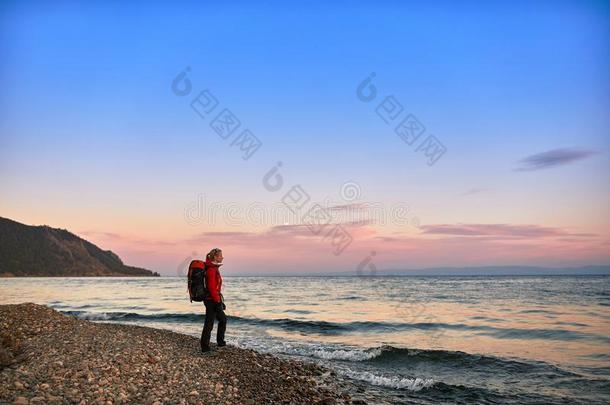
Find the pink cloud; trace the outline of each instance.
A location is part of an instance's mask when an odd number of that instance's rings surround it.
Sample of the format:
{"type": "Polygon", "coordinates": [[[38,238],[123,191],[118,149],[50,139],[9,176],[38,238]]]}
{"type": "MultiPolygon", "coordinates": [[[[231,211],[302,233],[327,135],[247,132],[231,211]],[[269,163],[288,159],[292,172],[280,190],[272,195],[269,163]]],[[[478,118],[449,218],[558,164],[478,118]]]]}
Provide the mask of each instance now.
{"type": "Polygon", "coordinates": [[[97,231],[82,231],[77,234],[82,235],[87,239],[91,238],[91,241],[97,240],[101,240],[106,242],[111,241],[115,241],[135,245],[158,246],[172,246],[176,245],[176,241],[159,240],[149,239],[145,239],[137,237],[122,235],[116,233],[97,231]]]}
{"type": "Polygon", "coordinates": [[[495,238],[519,238],[523,239],[540,238],[567,236],[574,237],[593,237],[597,235],[586,233],[573,233],[561,228],[540,226],[538,225],[520,225],[498,224],[459,224],[455,225],[442,224],[438,225],[426,225],[421,227],[424,234],[456,235],[463,236],[483,236],[495,238]]]}
{"type": "Polygon", "coordinates": [[[166,241],[149,240],[145,241],[132,238],[121,238],[115,234],[108,235],[107,245],[122,256],[126,255],[126,262],[147,267],[168,274],[166,267],[171,271],[188,256],[195,252],[201,257],[214,246],[224,249],[228,269],[237,272],[275,272],[308,271],[317,272],[355,269],[364,257],[375,251],[375,263],[378,268],[416,268],[440,266],[513,265],[527,264],[538,265],[570,264],[577,265],[610,261],[608,241],[593,234],[573,232],[565,228],[534,225],[485,224],[443,224],[422,226],[420,234],[412,235],[397,232],[382,234],[369,221],[341,223],[352,237],[354,242],[339,256],[333,255],[330,241],[324,237],[324,233],[315,236],[305,224],[281,225],[259,232],[235,231],[207,231],[180,240],[166,241]]]}
{"type": "Polygon", "coordinates": [[[369,203],[349,203],[351,204],[336,205],[326,208],[330,211],[340,212],[343,211],[353,211],[357,210],[360,211],[367,210],[371,207],[369,203]]]}

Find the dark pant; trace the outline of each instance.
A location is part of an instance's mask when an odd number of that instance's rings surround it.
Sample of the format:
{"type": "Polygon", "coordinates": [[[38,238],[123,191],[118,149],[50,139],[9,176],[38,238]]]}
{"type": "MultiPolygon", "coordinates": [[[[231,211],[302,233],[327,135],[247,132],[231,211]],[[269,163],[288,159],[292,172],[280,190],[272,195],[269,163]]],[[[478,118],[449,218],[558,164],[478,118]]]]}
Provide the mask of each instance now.
{"type": "Polygon", "coordinates": [[[226,316],[222,308],[222,304],[209,301],[205,301],[206,312],[204,326],[201,337],[201,348],[204,350],[209,348],[211,334],[215,319],[218,319],[217,336],[217,343],[224,344],[226,325],[226,316]]]}

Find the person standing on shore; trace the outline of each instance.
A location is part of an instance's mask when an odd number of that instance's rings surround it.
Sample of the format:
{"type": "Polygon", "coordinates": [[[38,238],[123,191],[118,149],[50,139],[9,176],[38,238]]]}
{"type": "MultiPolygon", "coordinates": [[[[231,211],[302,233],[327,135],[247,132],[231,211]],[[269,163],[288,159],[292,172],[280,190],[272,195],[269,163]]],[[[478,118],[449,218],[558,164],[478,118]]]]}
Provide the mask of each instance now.
{"type": "Polygon", "coordinates": [[[219,269],[222,264],[223,258],[221,249],[214,248],[206,256],[205,270],[206,290],[204,300],[204,304],[206,309],[204,326],[201,337],[201,349],[203,353],[210,352],[210,340],[215,318],[218,320],[217,335],[217,346],[220,347],[226,346],[225,340],[226,320],[226,316],[224,312],[226,308],[221,291],[222,279],[219,269]]]}

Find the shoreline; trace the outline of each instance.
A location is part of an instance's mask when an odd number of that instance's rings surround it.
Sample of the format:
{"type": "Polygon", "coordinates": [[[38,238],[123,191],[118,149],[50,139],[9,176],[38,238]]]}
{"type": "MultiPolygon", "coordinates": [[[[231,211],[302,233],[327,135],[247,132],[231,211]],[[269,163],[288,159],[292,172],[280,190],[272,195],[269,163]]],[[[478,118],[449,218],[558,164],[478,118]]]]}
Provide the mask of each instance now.
{"type": "Polygon", "coordinates": [[[213,356],[201,354],[198,338],[171,331],[142,326],[113,323],[98,323],[62,314],[47,306],[30,303],[0,305],[0,402],[20,404],[130,404],[258,404],[262,403],[331,404],[365,403],[361,401],[353,401],[348,393],[331,386],[335,373],[313,363],[283,358],[229,345],[215,350],[213,356]]]}
{"type": "Polygon", "coordinates": [[[8,279],[21,278],[101,278],[99,277],[108,278],[158,278],[165,277],[158,274],[144,275],[132,275],[120,273],[113,274],[83,275],[43,275],[39,274],[21,275],[16,275],[9,272],[0,273],[0,278],[8,279]]]}

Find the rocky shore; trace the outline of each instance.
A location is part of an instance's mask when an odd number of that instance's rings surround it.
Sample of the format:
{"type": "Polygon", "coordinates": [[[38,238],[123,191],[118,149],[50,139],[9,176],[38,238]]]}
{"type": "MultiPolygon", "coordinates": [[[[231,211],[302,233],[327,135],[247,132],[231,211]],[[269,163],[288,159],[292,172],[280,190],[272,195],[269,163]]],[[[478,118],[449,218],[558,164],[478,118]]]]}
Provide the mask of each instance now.
{"type": "Polygon", "coordinates": [[[211,355],[201,355],[197,338],[169,331],[130,325],[91,322],[64,315],[48,307],[30,303],[0,306],[0,403],[26,404],[239,404],[287,403],[296,404],[353,404],[348,394],[329,385],[332,373],[314,364],[293,361],[230,346],[219,348],[211,355]]]}

